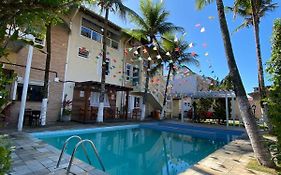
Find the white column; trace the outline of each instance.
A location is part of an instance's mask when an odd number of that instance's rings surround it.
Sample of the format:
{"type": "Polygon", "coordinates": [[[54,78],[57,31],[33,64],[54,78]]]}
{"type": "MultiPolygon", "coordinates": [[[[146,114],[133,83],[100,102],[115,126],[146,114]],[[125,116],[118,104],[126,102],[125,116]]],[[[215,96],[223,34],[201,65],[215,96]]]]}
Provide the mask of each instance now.
{"type": "Polygon", "coordinates": [[[33,50],[33,46],[31,45],[29,45],[28,55],[27,58],[25,74],[24,78],[24,82],[23,86],[21,102],[20,109],[18,124],[18,131],[22,131],[24,118],[25,107],[26,105],[26,100],[28,87],[30,74],[32,60],[33,50]]]}
{"type": "Polygon", "coordinates": [[[231,106],[232,110],[230,111],[232,111],[231,115],[232,113],[233,125],[234,126],[235,126],[236,112],[235,114],[236,110],[234,96],[232,96],[231,99],[231,106]]]}
{"type": "Polygon", "coordinates": [[[228,100],[227,93],[225,98],[226,112],[226,125],[228,128],[229,124],[229,111],[228,104],[228,100]]]}
{"type": "Polygon", "coordinates": [[[184,122],[184,115],[183,102],[183,96],[181,96],[181,122],[184,122]]]}
{"type": "Polygon", "coordinates": [[[195,116],[195,112],[193,104],[193,98],[191,96],[191,100],[192,112],[192,122],[194,120],[195,116]]]}

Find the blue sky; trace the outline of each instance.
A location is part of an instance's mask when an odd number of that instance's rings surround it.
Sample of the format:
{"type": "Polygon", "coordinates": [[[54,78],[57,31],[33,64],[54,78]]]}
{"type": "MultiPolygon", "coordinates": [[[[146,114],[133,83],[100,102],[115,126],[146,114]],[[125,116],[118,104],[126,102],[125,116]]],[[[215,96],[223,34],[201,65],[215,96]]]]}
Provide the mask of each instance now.
{"type": "MultiPolygon", "coordinates": [[[[174,24],[185,28],[187,34],[185,39],[189,42],[195,43],[195,47],[190,49],[191,53],[193,51],[199,54],[200,67],[198,68],[192,66],[193,70],[198,73],[201,69],[203,75],[214,77],[214,76],[219,77],[220,80],[227,75],[228,71],[223,44],[221,36],[215,4],[210,5],[200,11],[196,10],[195,5],[195,0],[163,0],[167,9],[170,13],[169,21],[174,23],[174,24]],[[200,32],[201,27],[205,27],[205,32],[200,32]],[[196,24],[200,24],[200,27],[195,27],[196,24]],[[210,16],[215,18],[213,19],[209,19],[210,16]],[[204,56],[207,51],[208,56],[204,56]]],[[[247,92],[251,92],[254,87],[258,85],[257,80],[257,69],[255,47],[255,43],[253,29],[249,28],[250,29],[244,29],[238,32],[234,33],[231,37],[235,56],[243,82],[247,92]]],[[[271,47],[270,43],[274,19],[281,17],[281,8],[279,8],[263,17],[260,27],[260,32],[262,52],[263,62],[264,64],[270,57],[271,47]]],[[[238,18],[234,21],[232,14],[228,13],[227,16],[230,32],[231,32],[240,24],[242,20],[238,18]]],[[[110,13],[110,19],[115,23],[123,27],[128,28],[132,27],[129,21],[125,23],[116,16],[110,13]]],[[[125,5],[137,12],[139,12],[139,0],[125,0],[125,5]]],[[[269,76],[265,74],[266,84],[270,84],[269,76]]],[[[225,0],[226,5],[230,5],[231,1],[225,0]]],[[[273,1],[277,3],[277,0],[273,1]]]]}

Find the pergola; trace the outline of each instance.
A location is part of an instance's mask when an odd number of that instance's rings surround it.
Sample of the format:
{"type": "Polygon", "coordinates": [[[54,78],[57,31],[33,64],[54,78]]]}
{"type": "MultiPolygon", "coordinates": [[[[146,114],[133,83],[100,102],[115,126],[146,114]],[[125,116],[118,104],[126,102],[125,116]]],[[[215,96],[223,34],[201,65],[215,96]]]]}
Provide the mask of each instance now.
{"type": "MultiPolygon", "coordinates": [[[[74,96],[73,104],[73,108],[76,112],[79,111],[80,111],[80,112],[75,114],[79,115],[79,117],[77,121],[84,122],[82,123],[92,122],[91,118],[92,112],[97,113],[97,111],[92,111],[92,109],[88,110],[87,110],[90,105],[89,103],[89,99],[91,95],[91,92],[100,92],[101,84],[100,82],[92,81],[86,81],[84,82],[75,82],[75,90],[82,91],[84,92],[83,97],[83,103],[78,104],[74,96]],[[81,114],[81,112],[81,105],[83,109],[82,112],[81,114]]],[[[126,105],[125,103],[126,108],[121,111],[124,116],[125,119],[129,118],[128,117],[128,106],[129,96],[129,92],[133,90],[133,88],[129,87],[122,86],[111,84],[106,83],[105,85],[106,93],[113,91],[113,92],[122,91],[126,93],[126,105]]],[[[115,108],[116,110],[116,106],[112,106],[111,108],[115,108]]],[[[116,101],[116,96],[115,99],[116,101]]]]}
{"type": "MultiPolygon", "coordinates": [[[[226,110],[226,125],[228,128],[229,124],[229,114],[228,99],[231,98],[231,108],[233,109],[231,115],[232,120],[233,118],[233,124],[236,117],[235,105],[235,96],[236,98],[234,91],[226,91],[223,90],[219,91],[201,91],[182,93],[173,93],[171,94],[173,98],[177,98],[181,99],[182,104],[183,102],[183,98],[188,97],[190,97],[193,102],[193,99],[208,98],[225,98],[226,110]]],[[[184,120],[184,111],[182,107],[181,112],[181,122],[185,121],[184,120]]],[[[192,106],[192,118],[194,118],[194,109],[192,106]]],[[[239,127],[240,125],[240,119],[239,121],[239,127]]]]}

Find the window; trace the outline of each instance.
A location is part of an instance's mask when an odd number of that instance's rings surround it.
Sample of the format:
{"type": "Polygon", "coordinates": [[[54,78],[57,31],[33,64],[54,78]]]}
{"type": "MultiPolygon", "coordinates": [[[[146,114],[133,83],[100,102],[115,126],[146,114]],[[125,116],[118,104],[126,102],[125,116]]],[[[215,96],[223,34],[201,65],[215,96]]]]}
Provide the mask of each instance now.
{"type": "Polygon", "coordinates": [[[78,56],[85,58],[88,58],[89,56],[89,50],[88,50],[84,47],[79,47],[78,56]]]}
{"type": "Polygon", "coordinates": [[[140,106],[140,97],[134,97],[134,108],[139,108],[140,106]]]}
{"type": "Polygon", "coordinates": [[[133,67],[133,77],[132,78],[133,82],[133,86],[138,86],[139,84],[139,68],[137,67],[133,67]]]}
{"type": "Polygon", "coordinates": [[[106,63],[105,67],[106,65],[106,75],[109,75],[110,71],[110,61],[111,60],[107,59],[106,63]]]}
{"type": "Polygon", "coordinates": [[[101,43],[102,39],[102,35],[94,31],[92,33],[92,39],[101,43]]]}
{"type": "Polygon", "coordinates": [[[127,64],[126,67],[126,79],[128,82],[131,78],[131,71],[132,65],[131,64],[127,64]]]}
{"type": "MultiPolygon", "coordinates": [[[[96,41],[101,43],[102,41],[102,36],[103,36],[100,32],[102,27],[92,22],[91,21],[84,18],[82,18],[81,33],[80,33],[81,35],[96,41]]],[[[106,40],[107,47],[108,46],[112,48],[117,49],[119,48],[119,39],[121,37],[111,32],[107,32],[109,33],[108,37],[109,36],[106,40]]]]}
{"type": "MultiPolygon", "coordinates": [[[[43,86],[34,85],[30,85],[28,86],[27,97],[27,101],[39,102],[42,101],[43,97],[43,86]]],[[[23,84],[18,84],[17,90],[18,98],[16,98],[20,101],[22,97],[23,84]]]]}
{"type": "Polygon", "coordinates": [[[92,30],[85,27],[81,26],[81,35],[85,36],[86,37],[91,38],[91,36],[92,30]]]}
{"type": "Polygon", "coordinates": [[[112,39],[111,47],[118,50],[119,47],[119,43],[113,40],[112,39]]]}

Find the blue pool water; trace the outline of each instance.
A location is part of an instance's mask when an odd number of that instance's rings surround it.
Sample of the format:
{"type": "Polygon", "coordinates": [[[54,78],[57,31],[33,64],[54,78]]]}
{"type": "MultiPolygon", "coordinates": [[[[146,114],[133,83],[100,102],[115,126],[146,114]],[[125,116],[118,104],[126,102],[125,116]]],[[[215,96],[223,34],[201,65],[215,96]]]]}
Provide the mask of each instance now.
{"type": "MultiPolygon", "coordinates": [[[[188,168],[242,134],[242,131],[232,131],[189,126],[176,124],[166,124],[152,123],[154,124],[131,125],[120,127],[114,127],[99,129],[82,130],[58,132],[38,133],[32,135],[61,150],[65,140],[70,136],[75,134],[80,136],[84,139],[89,139],[94,142],[105,166],[107,173],[114,175],[174,175],[184,171],[188,168]]],[[[87,162],[87,160],[83,153],[82,149],[79,149],[76,155],[77,158],[87,162]]],[[[71,154],[72,151],[77,141],[71,140],[66,153],[71,154]]],[[[92,156],[91,160],[98,169],[102,169],[94,156],[92,156]]],[[[85,145],[91,156],[92,154],[89,145],[85,145]]]]}

